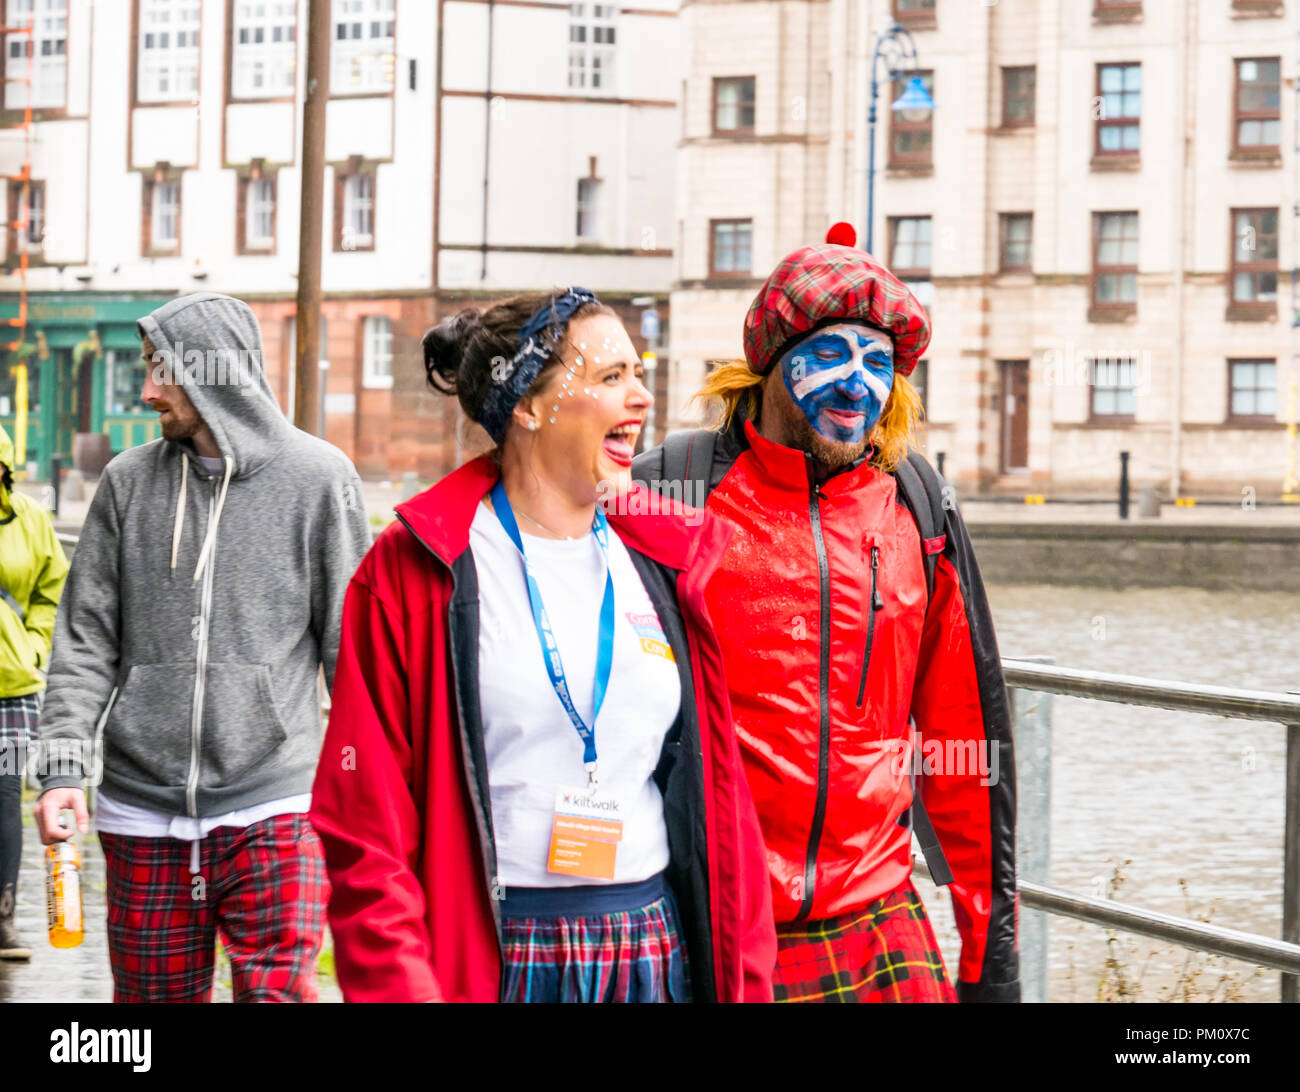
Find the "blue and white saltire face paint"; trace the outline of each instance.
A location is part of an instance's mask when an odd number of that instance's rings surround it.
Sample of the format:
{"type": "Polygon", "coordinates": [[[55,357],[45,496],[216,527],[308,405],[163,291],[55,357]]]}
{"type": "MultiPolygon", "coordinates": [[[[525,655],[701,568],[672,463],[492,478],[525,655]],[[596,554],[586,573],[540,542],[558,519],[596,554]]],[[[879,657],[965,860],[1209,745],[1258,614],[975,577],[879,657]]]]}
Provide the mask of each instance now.
{"type": "Polygon", "coordinates": [[[789,349],[781,358],[782,377],[793,401],[816,432],[829,441],[840,443],[862,443],[879,420],[893,385],[893,342],[886,333],[854,323],[830,324],[789,349]]]}

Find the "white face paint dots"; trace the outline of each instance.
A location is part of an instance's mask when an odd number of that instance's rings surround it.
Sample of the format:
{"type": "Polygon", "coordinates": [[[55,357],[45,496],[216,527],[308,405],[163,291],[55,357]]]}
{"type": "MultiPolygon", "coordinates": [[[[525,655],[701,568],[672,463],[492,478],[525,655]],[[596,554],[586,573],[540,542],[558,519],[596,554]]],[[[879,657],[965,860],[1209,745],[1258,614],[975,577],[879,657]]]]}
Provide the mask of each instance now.
{"type": "MultiPolygon", "coordinates": [[[[547,419],[550,424],[555,424],[557,419],[553,414],[558,414],[560,408],[559,402],[567,396],[571,398],[576,397],[576,391],[570,388],[571,383],[576,385],[578,378],[577,368],[585,366],[585,359],[579,351],[573,364],[563,364],[564,376],[561,381],[560,390],[555,396],[555,400],[547,419]]],[[[586,349],[586,342],[579,342],[579,349],[586,349]]],[[[534,423],[531,427],[535,428],[539,425],[534,423]]]]}
{"type": "Polygon", "coordinates": [[[530,428],[534,430],[544,423],[555,424],[564,398],[577,398],[579,384],[585,381],[587,385],[581,386],[581,393],[593,400],[600,400],[600,389],[590,385],[590,378],[584,374],[586,369],[599,367],[603,361],[636,360],[635,348],[626,340],[617,336],[604,336],[599,346],[601,355],[590,354],[590,350],[596,348],[595,342],[590,347],[586,341],[568,342],[573,348],[574,358],[572,362],[564,362],[560,388],[553,396],[550,410],[545,419],[530,423],[530,428]]]}

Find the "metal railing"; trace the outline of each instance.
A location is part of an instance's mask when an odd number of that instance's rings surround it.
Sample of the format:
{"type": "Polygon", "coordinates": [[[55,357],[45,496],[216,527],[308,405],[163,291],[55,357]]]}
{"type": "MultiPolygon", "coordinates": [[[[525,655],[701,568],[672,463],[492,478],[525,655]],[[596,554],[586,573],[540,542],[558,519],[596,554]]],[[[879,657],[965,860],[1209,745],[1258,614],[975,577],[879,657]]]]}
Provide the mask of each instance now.
{"type": "MultiPolygon", "coordinates": [[[[1132,497],[1132,487],[1129,469],[1130,453],[1122,450],[1119,454],[1120,466],[1117,494],[1110,496],[1091,496],[1087,497],[1051,496],[1040,494],[986,494],[963,497],[962,503],[977,502],[1006,503],[1021,499],[1027,504],[1117,505],[1119,519],[1128,520],[1132,497]]],[[[1143,503],[1154,504],[1154,510],[1148,514],[1158,515],[1162,499],[1154,480],[1168,480],[1170,467],[1143,458],[1146,483],[1142,490],[1150,496],[1139,504],[1139,516],[1146,514],[1142,511],[1143,503]]],[[[1198,505],[1241,508],[1243,501],[1242,496],[1201,499],[1180,494],[1176,497],[1163,498],[1179,507],[1194,507],[1198,505]]],[[[1252,508],[1280,506],[1295,507],[1300,501],[1300,496],[1284,484],[1279,499],[1258,499],[1252,496],[1249,503],[1252,508]]],[[[944,476],[945,452],[938,451],[935,459],[939,476],[944,476]]]]}
{"type": "Polygon", "coordinates": [[[1019,889],[1023,906],[1044,911],[1021,922],[1021,966],[1025,1001],[1046,1001],[1047,914],[1058,914],[1281,971],[1281,1001],[1300,1002],[1300,697],[1270,692],[1177,682],[1051,666],[1042,661],[1005,659],[1003,665],[1015,731],[1018,810],[1017,832],[1019,889]],[[1048,885],[1050,840],[1051,695],[1058,695],[1282,724],[1286,733],[1282,936],[1280,940],[1078,894],[1048,885]]]}

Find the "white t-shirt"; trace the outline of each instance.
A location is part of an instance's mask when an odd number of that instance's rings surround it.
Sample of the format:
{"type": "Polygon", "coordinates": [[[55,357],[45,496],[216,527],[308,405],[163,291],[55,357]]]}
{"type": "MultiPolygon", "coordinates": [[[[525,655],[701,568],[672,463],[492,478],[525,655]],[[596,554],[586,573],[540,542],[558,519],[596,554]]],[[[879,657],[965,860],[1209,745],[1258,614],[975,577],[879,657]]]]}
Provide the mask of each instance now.
{"type": "MultiPolygon", "coordinates": [[[[480,610],[479,690],[499,880],[506,887],[557,887],[601,882],[546,871],[557,789],[585,787],[583,744],[551,684],[531,612],[521,557],[494,513],[483,504],[478,508],[470,530],[470,544],[478,575],[480,610]]],[[[615,603],[615,639],[610,681],[595,729],[600,792],[620,797],[624,817],[623,837],[616,854],[614,883],[638,882],[662,872],[670,861],[662,798],[651,776],[680,707],[681,691],[677,667],[654,608],[623,544],[612,530],[608,537],[615,603]]],[[[575,708],[586,724],[591,724],[601,602],[606,570],[594,534],[578,540],[553,540],[521,535],[549,617],[575,708]]]]}
{"type": "Polygon", "coordinates": [[[213,457],[197,456],[200,462],[210,477],[220,477],[224,472],[224,460],[220,457],[213,457]]]}
{"type": "Polygon", "coordinates": [[[168,837],[188,841],[201,840],[212,830],[224,826],[244,828],[267,818],[287,814],[306,814],[310,809],[311,793],[300,794],[201,819],[175,815],[117,801],[101,790],[96,800],[96,828],[99,832],[150,838],[168,837]]]}

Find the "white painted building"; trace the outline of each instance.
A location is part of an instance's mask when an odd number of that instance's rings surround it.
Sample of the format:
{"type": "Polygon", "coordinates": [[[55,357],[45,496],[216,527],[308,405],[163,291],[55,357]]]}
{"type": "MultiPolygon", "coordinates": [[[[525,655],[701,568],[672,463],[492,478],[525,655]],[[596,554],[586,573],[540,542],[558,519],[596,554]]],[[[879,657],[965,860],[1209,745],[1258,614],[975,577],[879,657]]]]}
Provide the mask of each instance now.
{"type": "MultiPolygon", "coordinates": [[[[675,9],[662,1],[639,8],[510,0],[332,0],[322,276],[329,438],[353,455],[365,474],[442,473],[457,452],[451,404],[425,393],[417,341],[428,325],[469,298],[479,300],[566,283],[585,283],[635,319],[631,296],[667,296],[671,277],[671,156],[676,139],[678,75],[671,64],[637,63],[644,56],[674,57],[675,9]]],[[[10,210],[0,281],[0,310],[16,317],[28,301],[24,344],[0,370],[0,421],[13,426],[19,400],[11,367],[20,361],[30,370],[28,439],[40,462],[68,450],[76,432],[109,431],[116,449],[150,438],[157,426],[131,399],[137,344],[130,319],[177,293],[208,289],[248,298],[261,318],[273,384],[286,404],[298,256],[301,124],[306,62],[307,0],[0,0],[3,22],[13,30],[35,18],[34,34],[8,34],[3,52],[6,89],[0,120],[0,174],[6,175],[10,210]],[[30,86],[32,124],[23,116],[30,86]]]]}
{"type": "Polygon", "coordinates": [[[534,285],[549,278],[560,284],[594,282],[625,294],[665,293],[671,279],[672,159],[678,131],[675,0],[662,0],[634,10],[602,4],[489,4],[480,0],[444,0],[444,38],[472,44],[443,54],[439,285],[474,290],[534,285]]]}

